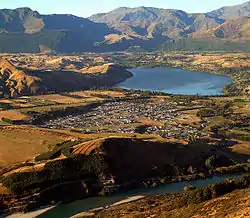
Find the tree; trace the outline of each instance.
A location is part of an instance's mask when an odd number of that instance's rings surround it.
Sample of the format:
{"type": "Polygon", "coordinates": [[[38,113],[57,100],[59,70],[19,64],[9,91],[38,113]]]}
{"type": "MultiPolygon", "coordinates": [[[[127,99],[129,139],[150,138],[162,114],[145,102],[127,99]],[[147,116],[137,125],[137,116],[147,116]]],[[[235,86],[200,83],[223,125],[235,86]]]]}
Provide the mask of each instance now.
{"type": "Polygon", "coordinates": [[[216,158],[215,155],[213,155],[209,157],[205,162],[206,167],[210,170],[212,170],[214,167],[215,162],[216,158]]]}

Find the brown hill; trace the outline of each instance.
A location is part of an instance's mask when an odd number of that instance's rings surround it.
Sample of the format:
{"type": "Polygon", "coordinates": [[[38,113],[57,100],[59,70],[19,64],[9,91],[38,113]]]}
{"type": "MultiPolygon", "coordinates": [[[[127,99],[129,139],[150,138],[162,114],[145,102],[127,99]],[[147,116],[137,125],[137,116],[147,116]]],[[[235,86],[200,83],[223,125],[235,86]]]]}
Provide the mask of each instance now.
{"type": "Polygon", "coordinates": [[[8,61],[4,59],[0,59],[0,91],[1,95],[13,97],[23,95],[27,95],[38,94],[50,91],[62,92],[69,91],[92,88],[92,87],[96,87],[114,85],[132,76],[132,74],[123,68],[119,66],[111,64],[106,64],[99,66],[84,68],[78,71],[62,71],[58,70],[50,71],[25,71],[19,69],[13,65],[8,61]]]}
{"type": "Polygon", "coordinates": [[[18,69],[8,61],[4,59],[0,59],[0,93],[3,95],[11,96],[12,97],[20,95],[34,94],[38,92],[40,92],[44,89],[43,86],[41,79],[35,76],[28,75],[28,74],[23,71],[18,69]]]}
{"type": "Polygon", "coordinates": [[[111,33],[108,27],[104,24],[96,24],[87,19],[65,14],[57,15],[42,15],[37,12],[25,7],[24,8],[10,9],[4,9],[0,10],[0,52],[49,52],[55,50],[61,52],[91,51],[95,50],[95,43],[99,42],[104,40],[104,36],[111,33]]]}
{"type": "Polygon", "coordinates": [[[56,70],[39,72],[41,71],[33,72],[33,75],[35,75],[42,79],[42,80],[45,85],[47,91],[65,92],[72,91],[87,89],[95,87],[98,88],[98,87],[111,86],[121,82],[128,78],[132,76],[132,74],[122,67],[117,65],[109,64],[104,64],[104,65],[92,67],[84,68],[80,70],[74,71],[64,71],[56,70]]]}
{"type": "MultiPolygon", "coordinates": [[[[198,142],[195,144],[165,143],[148,141],[144,141],[136,139],[126,138],[114,138],[110,138],[100,139],[88,142],[75,146],[72,152],[74,154],[81,154],[87,155],[96,153],[102,155],[106,161],[106,163],[109,168],[109,172],[116,180],[116,182],[120,183],[134,179],[139,180],[145,178],[160,176],[176,176],[185,171],[187,173],[189,167],[191,166],[199,171],[203,171],[205,168],[204,164],[207,157],[211,156],[211,149],[208,145],[198,142]]],[[[222,153],[221,154],[217,164],[227,164],[228,162],[222,153]]]]}
{"type": "MultiPolygon", "coordinates": [[[[182,178],[191,179],[194,174],[209,172],[210,164],[214,168],[231,165],[234,157],[229,149],[217,149],[213,146],[199,141],[189,144],[173,143],[160,141],[142,140],[133,138],[113,137],[91,141],[81,144],[77,141],[72,144],[72,141],[64,142],[48,152],[36,157],[37,164],[17,166],[17,168],[11,168],[10,171],[3,170],[4,175],[2,179],[3,186],[7,188],[16,198],[13,205],[11,199],[5,204],[11,208],[22,210],[36,208],[37,206],[46,205],[53,200],[55,202],[67,202],[78,199],[97,195],[101,193],[108,193],[141,187],[148,187],[182,178]],[[39,162],[44,161],[45,165],[39,162]],[[32,197],[32,205],[30,202],[32,197]]],[[[241,158],[250,158],[247,156],[241,158]]]]}

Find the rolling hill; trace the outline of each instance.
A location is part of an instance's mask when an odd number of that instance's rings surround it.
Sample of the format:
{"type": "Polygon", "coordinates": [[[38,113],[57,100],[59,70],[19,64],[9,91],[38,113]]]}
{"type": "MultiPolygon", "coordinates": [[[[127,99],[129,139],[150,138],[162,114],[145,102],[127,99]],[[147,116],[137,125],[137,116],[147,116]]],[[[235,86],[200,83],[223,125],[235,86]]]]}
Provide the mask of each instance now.
{"type": "Polygon", "coordinates": [[[0,95],[5,95],[15,97],[13,96],[29,94],[34,94],[38,92],[42,92],[44,89],[41,79],[35,76],[28,75],[27,73],[23,71],[18,69],[14,66],[8,61],[4,59],[0,59],[0,95]]]}
{"type": "Polygon", "coordinates": [[[20,69],[16,67],[6,59],[0,59],[0,96],[7,97],[16,97],[21,95],[25,95],[42,94],[48,92],[64,92],[68,91],[85,89],[90,88],[102,86],[107,86],[119,83],[128,78],[132,76],[132,74],[123,68],[119,66],[111,64],[106,64],[99,66],[84,68],[79,72],[73,71],[64,71],[60,70],[48,71],[41,71],[37,70],[32,71],[20,69]]]}

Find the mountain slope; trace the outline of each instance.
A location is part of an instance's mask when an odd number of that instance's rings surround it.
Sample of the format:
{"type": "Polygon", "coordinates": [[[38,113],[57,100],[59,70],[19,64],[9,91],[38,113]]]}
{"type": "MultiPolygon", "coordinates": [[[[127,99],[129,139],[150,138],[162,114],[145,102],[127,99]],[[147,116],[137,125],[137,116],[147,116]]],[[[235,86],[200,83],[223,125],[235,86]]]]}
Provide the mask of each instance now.
{"type": "Polygon", "coordinates": [[[38,12],[34,11],[33,11],[29,8],[19,8],[15,10],[12,10],[6,9],[0,10],[0,26],[1,32],[6,32],[4,33],[11,32],[16,32],[33,33],[38,32],[42,30],[44,26],[44,23],[38,12]]]}
{"type": "Polygon", "coordinates": [[[249,49],[241,43],[245,43],[249,40],[248,33],[248,18],[244,16],[248,15],[250,2],[244,4],[225,8],[205,14],[201,13],[189,14],[183,11],[143,7],[133,8],[119,8],[108,13],[99,14],[91,16],[89,19],[95,22],[108,24],[107,25],[111,28],[121,33],[119,34],[105,36],[105,43],[112,45],[119,43],[130,42],[131,45],[135,46],[139,46],[144,49],[151,48],[161,48],[169,50],[177,49],[192,50],[206,49],[206,44],[209,44],[209,48],[222,50],[227,49],[249,49]],[[233,20],[227,20],[227,13],[230,15],[235,15],[233,20]],[[185,43],[185,49],[183,46],[185,43]]]}
{"type": "Polygon", "coordinates": [[[212,17],[225,19],[228,20],[236,19],[240,17],[250,17],[250,1],[246,2],[246,3],[234,6],[223,7],[217,10],[215,10],[211,12],[207,13],[208,15],[212,17]]]}
{"type": "Polygon", "coordinates": [[[227,21],[216,28],[208,30],[209,31],[200,32],[196,32],[192,34],[189,35],[189,37],[198,39],[205,38],[219,39],[221,38],[226,39],[232,41],[246,41],[250,40],[250,18],[246,17],[242,17],[240,18],[235,20],[231,20],[227,21]]]}
{"type": "Polygon", "coordinates": [[[62,52],[91,51],[95,48],[95,43],[104,40],[104,36],[110,33],[110,29],[104,24],[96,24],[87,19],[78,17],[71,15],[42,15],[28,8],[19,8],[14,10],[10,10],[6,9],[0,10],[0,52],[39,52],[43,50],[54,50],[62,52]]]}
{"type": "Polygon", "coordinates": [[[119,8],[115,10],[105,14],[99,14],[91,16],[89,19],[95,22],[108,24],[110,27],[121,32],[122,34],[143,39],[148,39],[160,36],[163,36],[167,38],[178,38],[186,34],[186,32],[190,32],[199,31],[203,29],[213,28],[218,26],[223,22],[219,19],[215,18],[202,14],[198,14],[190,15],[183,11],[179,10],[173,10],[143,7],[138,8],[119,8]]]}
{"type": "Polygon", "coordinates": [[[176,42],[178,49],[183,49],[178,41],[186,40],[185,49],[195,50],[201,48],[206,48],[206,42],[202,39],[210,39],[214,49],[223,49],[227,47],[226,40],[230,44],[235,43],[229,48],[242,49],[242,43],[249,40],[248,33],[248,20],[246,17],[250,17],[250,2],[230,7],[226,7],[207,13],[203,13],[189,14],[180,10],[153,8],[154,7],[119,8],[107,13],[98,14],[94,15],[87,19],[65,14],[59,15],[42,15],[28,8],[18,8],[14,10],[4,9],[0,11],[0,52],[33,52],[37,53],[56,52],[62,53],[85,52],[123,51],[129,49],[138,48],[142,50],[162,49],[166,47],[171,48],[176,47],[176,42]],[[193,47],[194,43],[190,43],[190,38],[197,40],[203,45],[193,47]]]}

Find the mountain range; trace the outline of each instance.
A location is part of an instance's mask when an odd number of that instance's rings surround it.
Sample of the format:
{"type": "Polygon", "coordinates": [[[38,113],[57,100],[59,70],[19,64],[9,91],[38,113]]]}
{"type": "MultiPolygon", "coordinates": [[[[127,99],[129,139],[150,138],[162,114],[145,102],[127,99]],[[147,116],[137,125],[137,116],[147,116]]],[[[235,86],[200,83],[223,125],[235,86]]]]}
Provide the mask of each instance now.
{"type": "Polygon", "coordinates": [[[0,52],[33,52],[40,53],[55,52],[62,53],[85,52],[137,50],[153,50],[157,49],[172,50],[245,50],[250,51],[250,1],[240,5],[225,7],[206,13],[197,13],[189,14],[181,10],[165,9],[146,7],[130,8],[124,7],[116,9],[108,13],[97,14],[87,18],[82,18],[71,15],[63,14],[43,15],[28,8],[18,8],[14,10],[6,9],[0,10],[0,52]]]}

